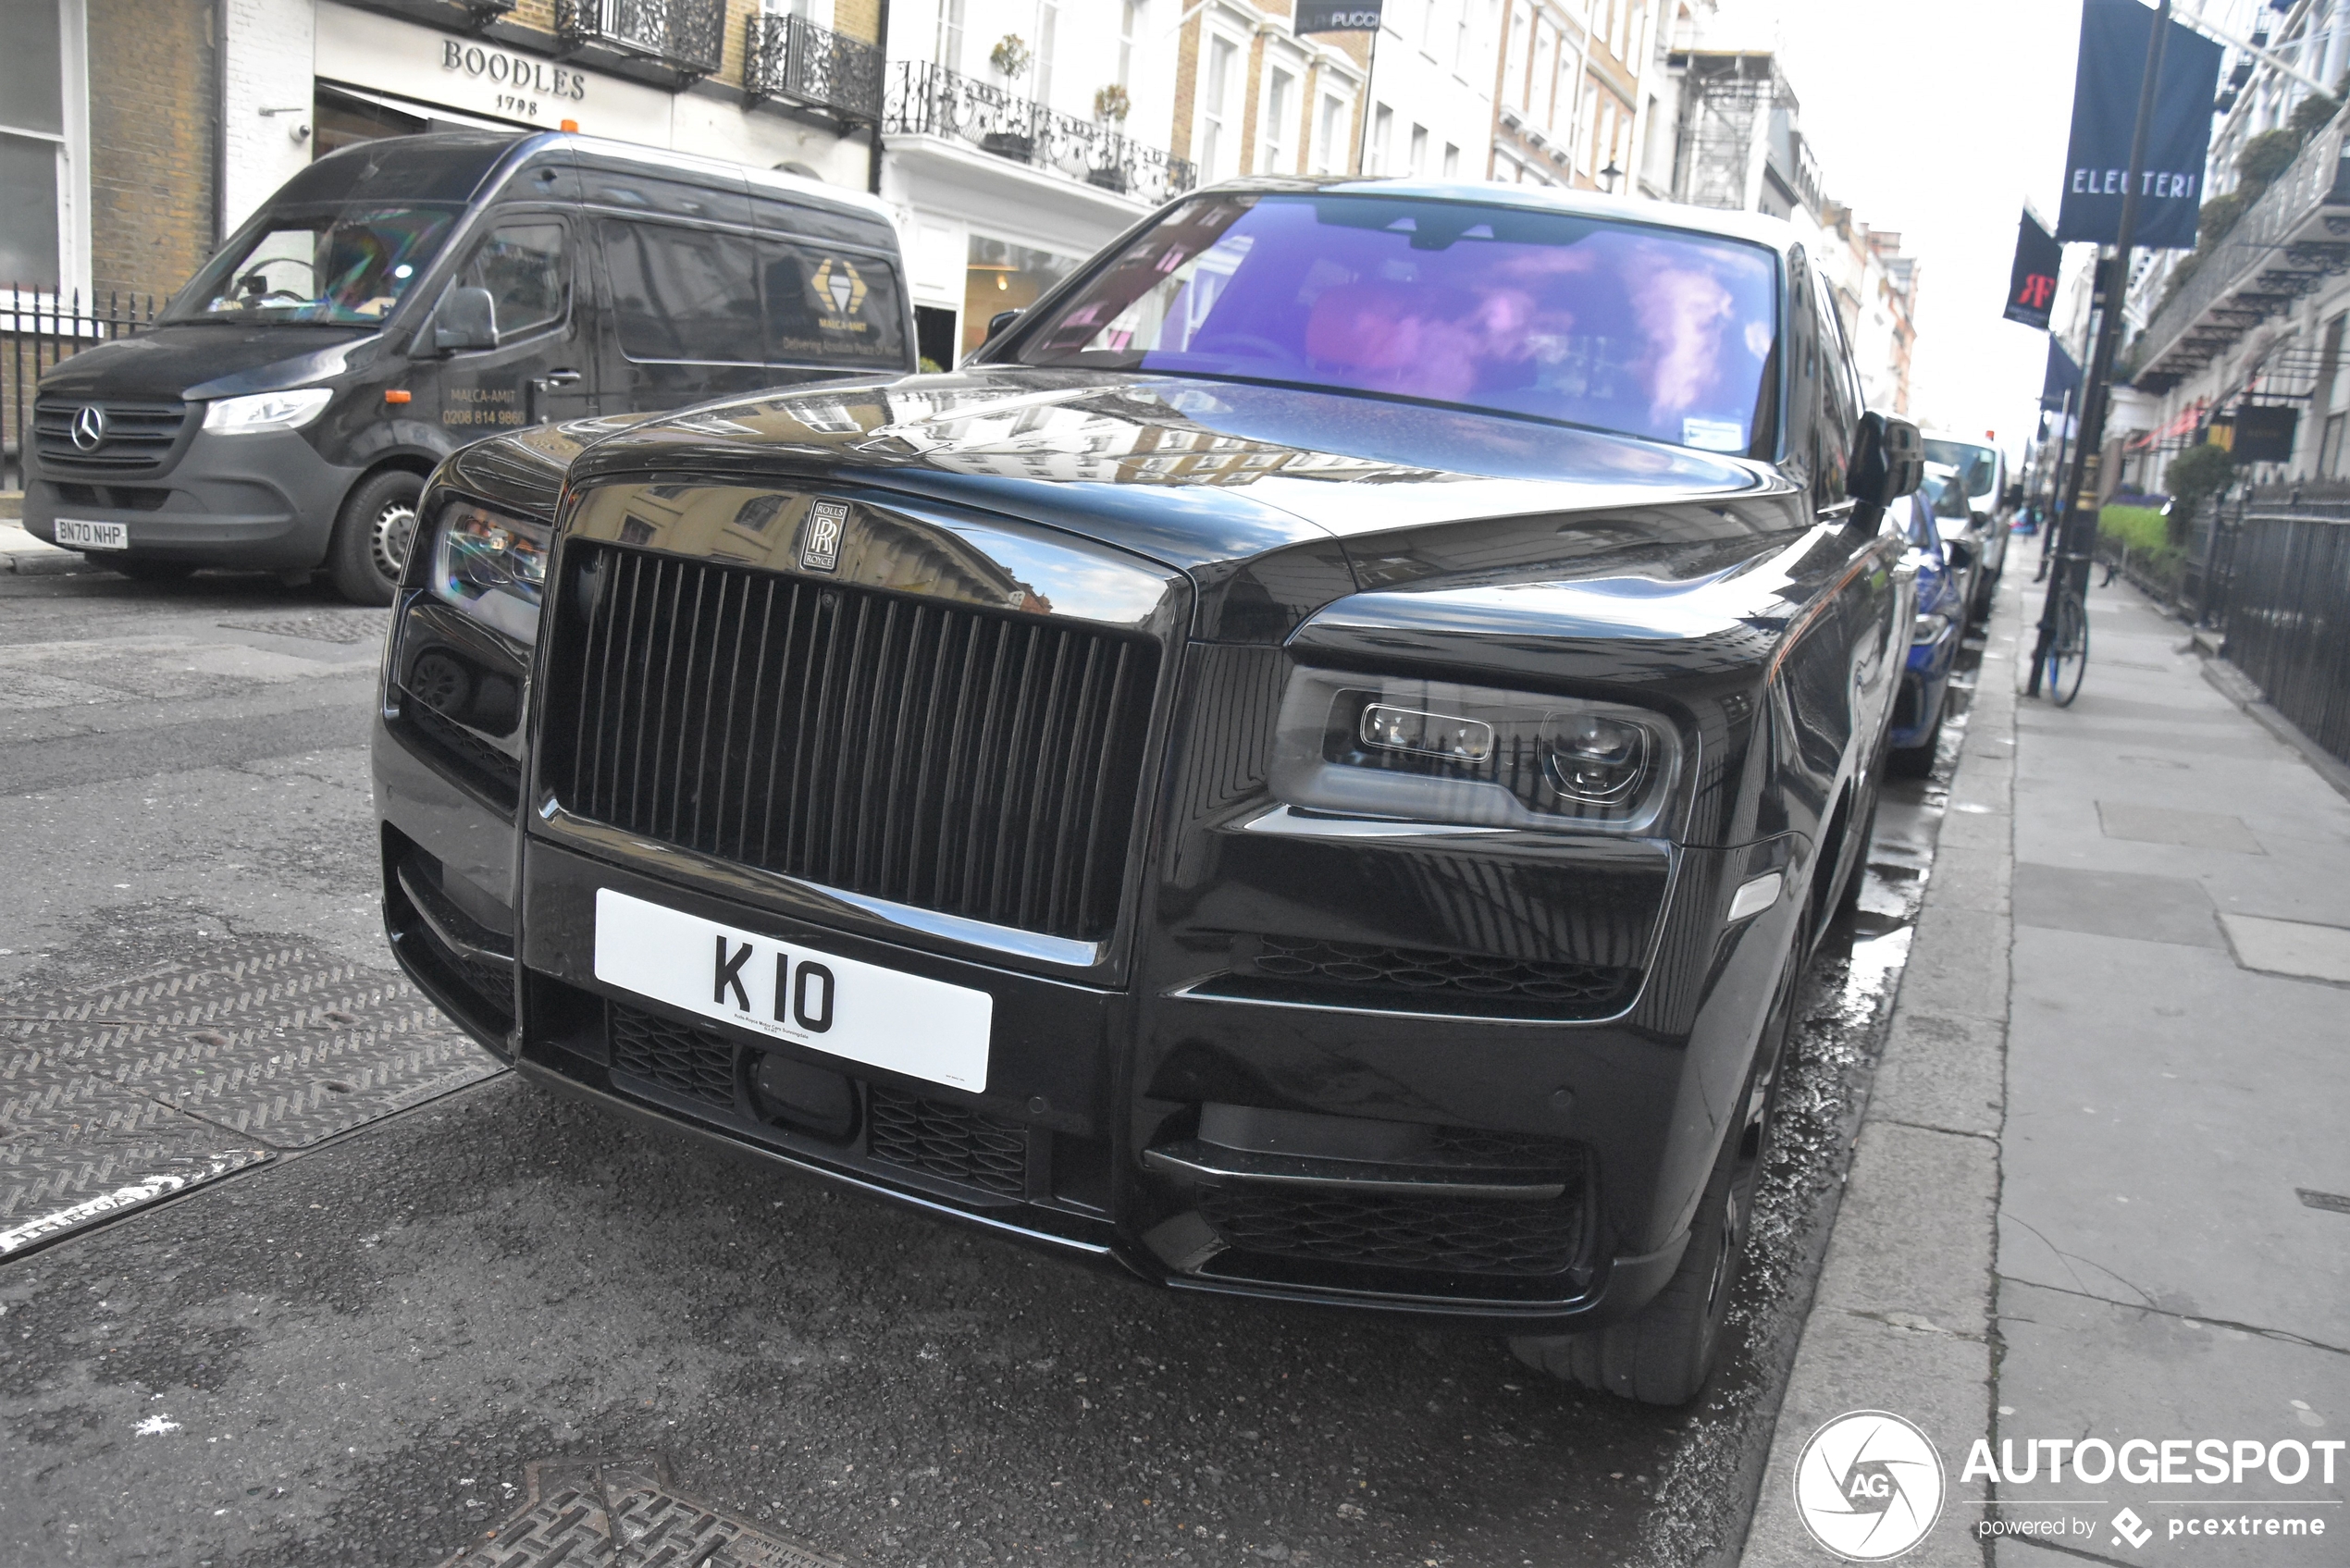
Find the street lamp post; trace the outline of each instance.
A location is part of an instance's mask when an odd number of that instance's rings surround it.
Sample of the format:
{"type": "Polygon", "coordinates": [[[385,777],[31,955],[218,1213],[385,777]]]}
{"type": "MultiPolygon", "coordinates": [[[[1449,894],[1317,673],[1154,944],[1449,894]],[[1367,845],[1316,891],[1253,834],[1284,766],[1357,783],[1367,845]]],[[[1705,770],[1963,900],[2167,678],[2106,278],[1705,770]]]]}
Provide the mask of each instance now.
{"type": "Polygon", "coordinates": [[[2056,625],[2059,605],[2068,591],[2079,592],[2085,600],[2089,552],[2082,545],[2083,534],[2095,525],[2095,499],[2083,494],[2089,455],[2100,450],[2109,401],[2111,371],[2119,341],[2146,149],[2171,10],[2171,0],[2159,0],[2147,48],[2113,254],[2106,282],[2106,300],[2083,393],[2081,424],[2060,513],[2056,556],[2041,613],[2025,694],[2036,698],[2056,625]]]}

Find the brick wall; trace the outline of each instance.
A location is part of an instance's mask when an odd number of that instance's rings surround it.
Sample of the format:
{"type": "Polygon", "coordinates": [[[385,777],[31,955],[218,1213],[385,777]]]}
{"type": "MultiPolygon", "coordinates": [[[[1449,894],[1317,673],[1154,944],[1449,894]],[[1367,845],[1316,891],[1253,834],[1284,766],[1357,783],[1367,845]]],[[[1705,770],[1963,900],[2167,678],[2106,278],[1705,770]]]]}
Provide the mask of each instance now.
{"type": "Polygon", "coordinates": [[[93,291],[101,302],[111,292],[164,295],[179,286],[213,250],[216,59],[213,0],[87,0],[91,243],[93,291]]]}

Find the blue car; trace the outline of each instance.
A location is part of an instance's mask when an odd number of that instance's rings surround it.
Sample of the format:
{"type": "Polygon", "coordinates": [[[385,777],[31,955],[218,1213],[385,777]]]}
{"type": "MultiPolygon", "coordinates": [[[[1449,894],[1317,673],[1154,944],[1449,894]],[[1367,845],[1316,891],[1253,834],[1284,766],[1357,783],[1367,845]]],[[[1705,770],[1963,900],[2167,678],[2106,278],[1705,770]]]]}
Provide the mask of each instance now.
{"type": "Polygon", "coordinates": [[[1924,778],[1932,770],[1951,674],[1963,636],[1966,590],[1947,556],[1936,523],[1936,479],[1930,475],[1915,493],[1893,503],[1910,539],[1905,562],[1915,567],[1917,592],[1912,636],[1891,726],[1888,767],[1895,775],[1924,778]]]}

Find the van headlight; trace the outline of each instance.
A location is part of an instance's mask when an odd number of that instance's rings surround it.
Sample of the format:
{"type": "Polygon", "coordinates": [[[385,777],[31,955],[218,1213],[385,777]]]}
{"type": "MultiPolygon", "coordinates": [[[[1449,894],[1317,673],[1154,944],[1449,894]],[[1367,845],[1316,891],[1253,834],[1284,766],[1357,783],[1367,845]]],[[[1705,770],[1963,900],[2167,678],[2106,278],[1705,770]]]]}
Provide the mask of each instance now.
{"type": "Polygon", "coordinates": [[[525,645],[536,643],[551,529],[462,500],[452,500],[442,508],[434,532],[427,586],[431,595],[472,619],[525,645]]]}
{"type": "Polygon", "coordinates": [[[1653,829],[1679,778],[1682,747],[1677,729],[1661,714],[1629,706],[1421,679],[1299,668],[1292,677],[1278,724],[1271,784],[1274,794],[1292,807],[1337,813],[1460,824],[1637,833],[1653,829]]]}
{"type": "Polygon", "coordinates": [[[332,400],[333,390],[327,388],[306,388],[210,401],[206,406],[202,428],[229,435],[297,429],[314,421],[332,400]]]}

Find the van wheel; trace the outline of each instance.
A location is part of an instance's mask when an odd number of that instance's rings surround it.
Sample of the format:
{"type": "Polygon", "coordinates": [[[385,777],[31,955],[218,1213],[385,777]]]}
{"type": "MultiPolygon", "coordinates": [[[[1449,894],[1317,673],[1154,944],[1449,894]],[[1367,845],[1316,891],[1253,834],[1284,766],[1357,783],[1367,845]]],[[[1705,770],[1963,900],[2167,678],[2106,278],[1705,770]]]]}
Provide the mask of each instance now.
{"type": "Polygon", "coordinates": [[[1700,1394],[1717,1360],[1723,1328],[1750,1228],[1757,1177],[1770,1147],[1770,1123],[1777,1104],[1778,1071],[1800,969],[1800,943],[1786,961],[1741,1100],[1741,1120],[1727,1132],[1700,1203],[1686,1250],[1672,1278],[1659,1295],[1630,1317],[1582,1334],[1513,1337],[1509,1346],[1521,1362],[1561,1380],[1651,1405],[1684,1405],[1700,1394]]]}
{"type": "Polygon", "coordinates": [[[420,476],[403,470],[386,470],[362,482],[347,499],[334,531],[326,563],[334,586],[345,599],[363,605],[390,604],[416,532],[418,504],[425,483],[420,476]]]}

